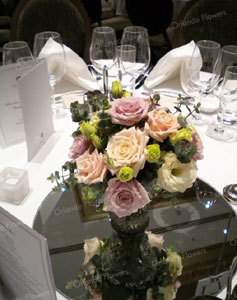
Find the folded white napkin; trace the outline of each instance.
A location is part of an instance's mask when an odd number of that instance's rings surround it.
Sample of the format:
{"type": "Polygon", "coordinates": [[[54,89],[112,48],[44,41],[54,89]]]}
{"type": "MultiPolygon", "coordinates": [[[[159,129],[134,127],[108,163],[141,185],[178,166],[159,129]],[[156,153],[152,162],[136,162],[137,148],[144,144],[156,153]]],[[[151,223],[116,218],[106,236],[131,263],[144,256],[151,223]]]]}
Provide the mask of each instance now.
{"type": "MultiPolygon", "coordinates": [[[[190,86],[188,85],[189,79],[189,69],[191,58],[194,52],[195,46],[194,40],[185,45],[178,48],[172,50],[159,60],[146,80],[143,87],[149,91],[159,92],[164,91],[172,91],[182,93],[189,95],[193,95],[193,91],[190,90],[190,86]]],[[[199,51],[195,51],[196,62],[194,67],[198,70],[200,69],[201,57],[199,51]]]]}
{"type": "MultiPolygon", "coordinates": [[[[66,62],[66,67],[63,63],[63,58],[61,48],[61,46],[51,38],[50,38],[40,52],[39,57],[47,57],[47,61],[48,65],[49,73],[54,69],[60,73],[65,66],[65,70],[64,74],[62,78],[62,85],[64,80],[65,81],[69,82],[80,90],[85,91],[98,89],[98,85],[96,81],[92,76],[88,69],[86,64],[81,57],[76,54],[75,52],[65,45],[64,46],[66,62]]],[[[59,84],[61,84],[61,80],[59,84]]]]}

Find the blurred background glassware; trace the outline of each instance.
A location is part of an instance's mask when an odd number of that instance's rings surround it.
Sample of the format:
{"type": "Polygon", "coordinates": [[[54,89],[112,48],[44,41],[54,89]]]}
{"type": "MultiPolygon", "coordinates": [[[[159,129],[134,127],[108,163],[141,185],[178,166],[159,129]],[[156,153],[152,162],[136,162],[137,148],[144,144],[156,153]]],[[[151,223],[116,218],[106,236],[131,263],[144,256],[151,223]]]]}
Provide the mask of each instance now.
{"type": "Polygon", "coordinates": [[[116,69],[117,75],[117,80],[118,80],[122,83],[123,76],[122,72],[121,63],[120,55],[121,57],[121,46],[117,46],[116,49],[116,65],[117,71],[116,69]]]}
{"type": "Polygon", "coordinates": [[[120,54],[121,70],[123,70],[125,74],[127,74],[131,76],[132,80],[127,80],[127,85],[124,86],[124,88],[132,94],[134,93],[135,83],[136,62],[136,47],[132,45],[122,45],[120,49],[120,54]]]}
{"type": "MultiPolygon", "coordinates": [[[[189,70],[189,80],[188,84],[190,89],[196,94],[196,97],[201,104],[200,110],[209,113],[216,111],[219,105],[219,102],[214,95],[213,90],[217,83],[219,79],[221,70],[221,65],[220,44],[216,42],[208,40],[202,40],[197,42],[195,47],[190,61],[189,70]]],[[[196,125],[203,125],[208,123],[208,118],[200,114],[195,113],[193,118],[191,122],[196,125]]]]}
{"type": "Polygon", "coordinates": [[[148,32],[146,28],[145,27],[137,26],[129,26],[124,29],[121,41],[121,45],[131,45],[136,47],[136,59],[135,76],[138,76],[146,71],[150,63],[150,49],[148,32]]]}
{"type": "Polygon", "coordinates": [[[115,64],[116,60],[116,47],[117,43],[116,39],[115,30],[111,27],[97,27],[93,29],[92,39],[90,47],[90,58],[91,62],[96,69],[102,74],[105,65],[108,69],[112,68],[115,64]]]}
{"type": "Polygon", "coordinates": [[[66,60],[64,48],[61,38],[60,34],[57,32],[48,31],[42,32],[36,34],[34,38],[34,42],[33,51],[34,56],[40,58],[45,58],[47,59],[49,78],[49,82],[51,87],[52,101],[53,114],[54,118],[59,118],[65,116],[67,112],[63,108],[61,98],[57,97],[57,101],[55,100],[54,93],[55,86],[62,78],[65,72],[66,68],[66,60]],[[52,47],[47,47],[50,39],[57,43],[52,47]]]}
{"type": "Polygon", "coordinates": [[[220,107],[221,113],[219,117],[219,123],[216,125],[212,125],[208,126],[207,131],[206,130],[207,135],[215,139],[223,141],[231,139],[234,135],[232,129],[228,127],[223,125],[223,123],[230,125],[236,124],[237,120],[237,66],[230,66],[226,68],[226,69],[224,78],[221,91],[220,100],[220,107]]]}
{"type": "Polygon", "coordinates": [[[3,45],[3,65],[12,64],[12,63],[16,63],[19,58],[24,57],[33,57],[32,53],[26,41],[15,41],[14,42],[10,42],[3,45]]]}
{"type": "Polygon", "coordinates": [[[194,185],[196,193],[196,196],[199,202],[207,209],[209,209],[214,206],[215,203],[219,194],[213,189],[209,186],[203,183],[201,180],[197,179],[194,185]]]}

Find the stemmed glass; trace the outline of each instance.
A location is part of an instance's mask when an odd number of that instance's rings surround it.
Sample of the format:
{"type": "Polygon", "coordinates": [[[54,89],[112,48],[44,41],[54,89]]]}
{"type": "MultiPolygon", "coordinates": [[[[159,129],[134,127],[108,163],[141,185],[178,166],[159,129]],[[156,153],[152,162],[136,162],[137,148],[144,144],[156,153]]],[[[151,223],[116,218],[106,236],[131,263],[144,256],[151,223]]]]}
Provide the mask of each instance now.
{"type": "Polygon", "coordinates": [[[66,65],[66,61],[64,47],[59,33],[55,32],[47,31],[49,32],[41,32],[36,34],[34,40],[33,53],[35,57],[42,58],[46,58],[48,67],[49,79],[51,90],[52,99],[53,115],[55,118],[59,118],[65,115],[66,111],[62,109],[62,105],[59,101],[56,103],[54,95],[54,90],[55,86],[62,78],[65,72],[66,65]]]}
{"type": "Polygon", "coordinates": [[[5,65],[9,64],[16,63],[19,58],[24,57],[29,57],[33,58],[33,56],[27,42],[21,41],[13,41],[15,42],[10,42],[3,45],[3,65],[5,65]]]}
{"type": "MultiPolygon", "coordinates": [[[[97,27],[93,29],[92,40],[90,47],[90,58],[91,62],[95,68],[100,73],[104,75],[104,71],[110,69],[115,65],[116,59],[116,47],[117,43],[115,31],[112,27],[97,27]]],[[[105,83],[105,79],[104,77],[104,81],[105,83]]]]}
{"type": "Polygon", "coordinates": [[[136,47],[136,63],[134,71],[136,75],[139,75],[145,72],[148,67],[150,63],[150,52],[149,37],[147,29],[143,27],[139,26],[129,26],[124,29],[121,42],[121,45],[131,45],[136,47]]]}
{"type": "Polygon", "coordinates": [[[121,46],[120,47],[120,52],[119,57],[121,65],[121,69],[132,77],[132,83],[131,94],[135,93],[134,92],[134,88],[135,78],[134,78],[136,62],[136,47],[132,45],[123,45],[121,46]]]}
{"type": "Polygon", "coordinates": [[[226,69],[222,87],[221,90],[220,101],[221,111],[221,115],[219,119],[219,124],[215,125],[209,125],[206,131],[207,135],[217,140],[225,141],[231,139],[233,136],[233,131],[229,128],[223,125],[223,118],[226,122],[228,121],[230,125],[236,123],[237,115],[237,67],[230,66],[226,68],[226,69]]]}
{"type": "MultiPolygon", "coordinates": [[[[212,101],[214,97],[213,90],[219,79],[221,63],[220,62],[220,44],[213,41],[206,40],[202,40],[197,42],[192,55],[189,67],[189,79],[188,83],[190,90],[194,91],[201,105],[200,109],[202,109],[202,103],[205,99],[205,102],[212,101]]],[[[203,125],[208,123],[208,119],[202,115],[195,113],[191,122],[197,125],[203,125]]],[[[208,112],[211,112],[212,108],[208,108],[208,112]]],[[[217,106],[213,108],[216,110],[217,106]]]]}

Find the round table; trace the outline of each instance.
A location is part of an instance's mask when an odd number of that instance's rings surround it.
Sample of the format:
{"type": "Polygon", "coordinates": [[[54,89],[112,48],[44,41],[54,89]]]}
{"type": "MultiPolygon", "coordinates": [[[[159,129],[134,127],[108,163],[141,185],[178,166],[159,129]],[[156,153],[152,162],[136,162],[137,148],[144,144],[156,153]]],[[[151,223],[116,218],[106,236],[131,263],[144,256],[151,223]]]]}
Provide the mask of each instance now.
{"type": "MultiPolygon", "coordinates": [[[[206,294],[217,294],[226,287],[226,274],[237,251],[237,217],[229,204],[219,193],[206,183],[198,179],[192,188],[179,195],[171,201],[170,198],[159,198],[153,201],[150,206],[150,220],[148,229],[157,234],[162,234],[165,240],[164,247],[171,247],[181,255],[184,267],[180,281],[182,285],[178,291],[176,299],[186,300],[195,295],[206,294]]],[[[92,238],[96,236],[102,239],[108,238],[113,231],[106,213],[97,213],[94,207],[84,205],[74,192],[63,192],[48,195],[43,202],[37,213],[34,221],[33,228],[47,238],[53,273],[57,290],[68,299],[88,299],[85,288],[78,278],[83,269],[84,253],[83,248],[84,240],[92,238]]]]}

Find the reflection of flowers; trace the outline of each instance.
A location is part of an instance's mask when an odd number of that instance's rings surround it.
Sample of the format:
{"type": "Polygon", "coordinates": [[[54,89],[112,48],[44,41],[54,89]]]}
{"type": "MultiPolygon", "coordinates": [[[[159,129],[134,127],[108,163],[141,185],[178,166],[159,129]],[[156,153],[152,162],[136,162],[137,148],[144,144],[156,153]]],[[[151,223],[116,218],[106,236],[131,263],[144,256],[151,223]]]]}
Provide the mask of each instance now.
{"type": "Polygon", "coordinates": [[[128,166],[133,168],[134,172],[134,177],[136,177],[139,171],[143,168],[147,158],[147,152],[146,145],[149,139],[147,135],[139,129],[134,128],[136,127],[132,127],[128,129],[124,129],[117,133],[110,138],[106,149],[109,157],[113,160],[114,168],[110,170],[112,174],[117,173],[121,167],[128,166]]]}
{"type": "Polygon", "coordinates": [[[197,167],[195,161],[192,160],[190,163],[181,163],[173,152],[167,152],[164,157],[165,162],[162,165],[158,170],[158,177],[157,182],[159,186],[166,190],[170,192],[184,192],[188,188],[192,187],[192,183],[196,180],[197,172],[197,167]]]}
{"type": "Polygon", "coordinates": [[[99,254],[100,246],[104,244],[102,243],[104,242],[100,241],[97,237],[93,237],[95,238],[85,240],[84,246],[84,250],[85,254],[84,264],[87,264],[92,257],[97,254],[99,254]]]}
{"type": "Polygon", "coordinates": [[[109,112],[112,118],[112,122],[116,124],[120,124],[128,126],[132,126],[137,123],[141,120],[145,118],[147,115],[149,107],[150,104],[148,99],[139,98],[135,97],[131,97],[127,98],[123,98],[119,99],[112,103],[112,107],[109,112]]]}
{"type": "Polygon", "coordinates": [[[182,260],[180,255],[179,255],[175,252],[168,252],[167,255],[167,259],[166,259],[169,263],[169,271],[171,275],[171,276],[178,277],[176,276],[181,276],[183,267],[182,264],[182,260]]]}
{"type": "Polygon", "coordinates": [[[112,178],[108,183],[108,187],[105,193],[104,210],[114,212],[119,218],[123,217],[128,216],[138,211],[138,209],[142,208],[150,202],[149,196],[143,186],[135,179],[128,182],[123,182],[116,178],[112,178]]]}
{"type": "Polygon", "coordinates": [[[148,238],[149,243],[151,247],[153,247],[162,248],[163,246],[164,240],[163,236],[158,234],[154,234],[150,231],[146,231],[148,238]]]}
{"type": "Polygon", "coordinates": [[[177,130],[180,126],[176,117],[170,113],[168,113],[164,110],[152,110],[152,111],[148,113],[148,121],[145,125],[145,129],[146,129],[149,135],[158,141],[161,142],[171,134],[176,132],[177,130]]]}
{"type": "Polygon", "coordinates": [[[92,183],[103,182],[104,178],[105,178],[107,170],[107,166],[105,157],[102,153],[98,153],[98,149],[95,149],[91,154],[88,149],[84,154],[80,156],[76,159],[77,169],[78,173],[75,176],[77,179],[79,183],[92,184],[92,183]]]}

